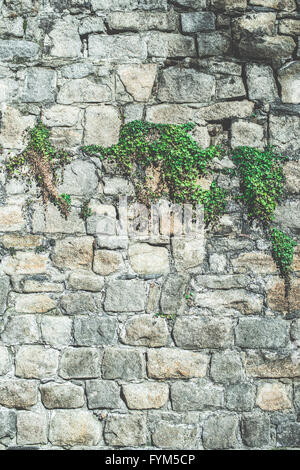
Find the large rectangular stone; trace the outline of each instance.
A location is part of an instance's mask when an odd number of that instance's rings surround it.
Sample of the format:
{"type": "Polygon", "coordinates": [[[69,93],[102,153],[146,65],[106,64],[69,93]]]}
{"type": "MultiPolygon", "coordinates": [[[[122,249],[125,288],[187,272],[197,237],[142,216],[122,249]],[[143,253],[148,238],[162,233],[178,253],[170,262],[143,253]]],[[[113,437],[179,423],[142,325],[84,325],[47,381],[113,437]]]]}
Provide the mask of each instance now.
{"type": "Polygon", "coordinates": [[[236,344],[241,347],[248,348],[255,348],[275,349],[285,347],[289,340],[289,326],[288,322],[279,318],[241,318],[236,329],[236,344]]]}
{"type": "Polygon", "coordinates": [[[120,61],[125,62],[132,59],[146,60],[147,52],[146,43],[138,36],[131,35],[129,36],[116,36],[90,35],[89,40],[89,56],[93,58],[112,61],[120,61]]]}
{"type": "Polygon", "coordinates": [[[198,317],[177,317],[173,331],[174,339],[177,346],[187,349],[218,348],[226,347],[233,344],[233,334],[232,323],[230,319],[205,319],[198,317]]]}

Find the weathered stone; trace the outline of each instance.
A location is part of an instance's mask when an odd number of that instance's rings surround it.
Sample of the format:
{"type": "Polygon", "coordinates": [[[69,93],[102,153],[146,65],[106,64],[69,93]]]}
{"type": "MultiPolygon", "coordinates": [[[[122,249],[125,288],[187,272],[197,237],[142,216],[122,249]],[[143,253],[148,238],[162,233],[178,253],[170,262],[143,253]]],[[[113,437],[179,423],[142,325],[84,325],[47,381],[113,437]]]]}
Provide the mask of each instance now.
{"type": "Polygon", "coordinates": [[[147,363],[148,377],[156,379],[167,379],[186,378],[203,377],[206,375],[209,359],[207,355],[201,353],[184,351],[186,350],[160,348],[162,349],[154,350],[150,349],[147,354],[147,363]]]}
{"type": "Polygon", "coordinates": [[[269,445],[270,441],[270,420],[268,416],[259,416],[245,416],[242,418],[241,427],[242,439],[245,445],[249,447],[256,447],[258,448],[269,445]]]}
{"type": "Polygon", "coordinates": [[[133,59],[145,60],[147,56],[147,50],[145,42],[137,35],[111,35],[103,36],[93,34],[89,36],[88,44],[89,43],[89,57],[105,60],[118,61],[124,61],[124,58],[133,59]]]}
{"type": "Polygon", "coordinates": [[[239,41],[245,37],[247,38],[251,35],[255,35],[254,40],[258,37],[266,35],[267,36],[273,36],[275,32],[276,13],[268,12],[261,12],[257,13],[248,13],[245,15],[234,19],[232,27],[233,36],[236,41],[239,41]]]}
{"type": "Polygon", "coordinates": [[[292,62],[280,69],[278,73],[278,77],[281,87],[281,99],[283,103],[300,104],[300,62],[292,62]]]}
{"type": "Polygon", "coordinates": [[[230,52],[231,44],[231,40],[229,35],[223,32],[222,33],[218,32],[212,32],[210,33],[201,33],[197,35],[198,53],[200,57],[213,56],[222,56],[227,54],[230,52]]]}
{"type": "Polygon", "coordinates": [[[44,294],[16,294],[15,301],[15,311],[22,313],[45,313],[54,309],[58,303],[49,296],[50,295],[44,294]]]}
{"type": "Polygon", "coordinates": [[[224,78],[217,80],[216,95],[218,99],[224,99],[238,97],[244,97],[246,94],[246,92],[243,81],[241,77],[232,76],[228,78],[224,78]]]}
{"type": "Polygon", "coordinates": [[[79,348],[69,348],[64,351],[60,361],[59,375],[63,378],[67,379],[74,378],[88,379],[89,378],[96,378],[100,375],[99,352],[94,348],[89,348],[81,347],[79,348]]]}
{"type": "Polygon", "coordinates": [[[137,280],[115,280],[110,283],[107,288],[104,306],[106,311],[117,312],[136,312],[143,311],[145,307],[146,298],[146,294],[145,285],[143,281],[137,280]]]}
{"type": "Polygon", "coordinates": [[[300,228],[300,221],[299,217],[300,211],[300,205],[299,201],[290,201],[288,200],[278,206],[275,211],[275,222],[281,225],[289,228],[296,229],[296,230],[300,228]]]}
{"type": "Polygon", "coordinates": [[[108,250],[96,250],[94,255],[93,270],[97,273],[105,276],[117,271],[121,265],[122,257],[120,253],[108,250]]]}
{"type": "Polygon", "coordinates": [[[16,432],[16,414],[14,411],[2,410],[0,412],[0,439],[5,438],[7,437],[12,438],[15,436],[16,432]]]}
{"type": "Polygon", "coordinates": [[[17,441],[18,445],[42,444],[46,444],[48,441],[48,422],[46,414],[42,412],[41,413],[35,412],[22,411],[18,413],[17,420],[17,441]]]}
{"type": "MultiPolygon", "coordinates": [[[[21,150],[24,148],[26,139],[25,132],[27,129],[33,127],[35,123],[35,117],[30,115],[28,116],[21,114],[19,110],[8,105],[2,112],[1,130],[0,137],[0,143],[4,148],[21,150]]],[[[9,227],[15,223],[21,223],[20,216],[17,211],[21,209],[17,209],[11,206],[11,211],[15,211],[11,220],[7,219],[5,231],[10,231],[9,227]]],[[[1,222],[5,219],[5,214],[3,213],[0,218],[1,222]]],[[[5,208],[6,213],[9,211],[9,206],[5,208]]],[[[19,230],[20,228],[11,229],[13,230],[19,230]]],[[[5,209],[1,207],[1,212],[5,209]]]]}
{"type": "Polygon", "coordinates": [[[75,318],[74,323],[74,335],[76,344],[83,346],[87,346],[110,345],[115,343],[117,339],[117,331],[118,323],[115,318],[105,317],[100,317],[83,317],[75,318]]]}
{"type": "Polygon", "coordinates": [[[3,346],[0,346],[0,376],[2,376],[6,374],[9,370],[10,369],[11,363],[9,352],[7,348],[3,346]]]}
{"type": "Polygon", "coordinates": [[[215,78],[211,75],[206,74],[196,71],[193,69],[186,69],[174,67],[171,67],[163,71],[161,85],[158,92],[158,98],[160,101],[179,102],[179,103],[196,102],[209,103],[211,100],[215,92],[215,78]]]}
{"type": "Polygon", "coordinates": [[[182,312],[184,307],[184,295],[186,288],[188,280],[188,276],[181,274],[170,274],[167,278],[162,288],[160,303],[163,313],[173,315],[178,314],[182,312]]]}
{"type": "Polygon", "coordinates": [[[101,33],[105,32],[105,29],[104,22],[103,18],[99,17],[95,16],[97,17],[87,17],[82,19],[79,25],[79,30],[78,28],[79,35],[83,36],[92,33],[101,33]]]}
{"type": "Polygon", "coordinates": [[[158,123],[167,124],[182,124],[188,121],[192,120],[194,114],[192,109],[188,107],[183,105],[171,104],[163,104],[152,106],[147,108],[146,117],[147,121],[158,123]]]}
{"type": "Polygon", "coordinates": [[[236,329],[236,344],[241,347],[250,348],[255,348],[276,349],[281,347],[285,347],[288,341],[288,324],[283,320],[276,318],[241,318],[236,329]]]}
{"type": "Polygon", "coordinates": [[[262,409],[266,411],[273,411],[291,408],[291,403],[287,387],[284,384],[272,382],[273,383],[266,383],[259,385],[257,395],[256,404],[262,409]]]}
{"type": "MultiPolygon", "coordinates": [[[[74,63],[70,65],[63,66],[60,70],[61,73],[64,78],[73,79],[77,79],[86,77],[93,74],[95,69],[94,68],[93,64],[87,63],[74,63]]],[[[93,18],[86,18],[82,20],[82,24],[84,23],[85,19],[88,20],[93,20],[93,18]]],[[[101,21],[101,18],[95,18],[95,20],[100,21],[101,21]]]]}
{"type": "Polygon", "coordinates": [[[86,382],[86,390],[88,405],[88,409],[115,409],[122,408],[122,401],[120,397],[120,388],[115,382],[103,380],[90,380],[86,382]]]}
{"type": "Polygon", "coordinates": [[[6,248],[24,249],[28,249],[35,248],[42,245],[44,239],[40,236],[36,235],[25,234],[27,235],[11,234],[6,234],[1,237],[1,241],[2,245],[6,248]]]}
{"type": "Polygon", "coordinates": [[[192,33],[206,31],[211,31],[215,30],[215,17],[214,13],[210,12],[193,12],[191,13],[185,13],[181,14],[181,19],[182,31],[185,33],[192,33]]]}
{"type": "Polygon", "coordinates": [[[82,46],[78,30],[78,24],[72,20],[72,17],[68,17],[65,19],[57,19],[54,24],[53,28],[46,37],[46,41],[47,45],[50,49],[50,55],[54,57],[67,57],[72,58],[81,56],[81,50],[82,46]]]}
{"type": "Polygon", "coordinates": [[[117,108],[112,106],[89,106],[86,111],[86,123],[84,141],[85,145],[90,145],[95,144],[107,147],[116,144],[119,139],[119,134],[121,123],[120,115],[117,108]]]}
{"type": "Polygon", "coordinates": [[[61,306],[68,316],[69,315],[86,314],[91,313],[95,313],[99,310],[91,293],[83,292],[77,292],[75,293],[68,293],[63,296],[61,300],[61,306]]]}
{"type": "Polygon", "coordinates": [[[96,174],[95,167],[92,163],[86,162],[87,161],[76,160],[66,167],[64,171],[64,183],[59,186],[58,189],[59,193],[67,193],[71,195],[82,196],[88,197],[94,195],[98,186],[98,179],[96,174]]]}
{"type": "Polygon", "coordinates": [[[251,122],[239,120],[232,123],[231,132],[231,144],[233,148],[241,146],[247,146],[262,149],[265,147],[266,142],[264,136],[264,128],[260,125],[251,122]]]}
{"type": "Polygon", "coordinates": [[[272,59],[276,56],[276,59],[287,59],[292,55],[296,45],[293,39],[289,36],[277,35],[279,36],[265,36],[261,37],[257,40],[252,40],[248,38],[243,39],[239,42],[238,47],[241,58],[242,57],[252,58],[256,60],[259,59],[272,59]]]}
{"type": "Polygon", "coordinates": [[[23,285],[23,292],[28,293],[49,292],[55,292],[53,293],[63,292],[65,286],[61,283],[55,282],[48,282],[42,277],[41,276],[40,280],[30,279],[25,279],[23,285]]]}
{"type": "Polygon", "coordinates": [[[108,17],[107,21],[110,29],[118,31],[132,31],[137,32],[150,30],[167,31],[174,31],[176,27],[176,16],[172,12],[166,13],[152,12],[146,13],[138,11],[132,12],[126,12],[121,12],[111,13],[108,17]]]}
{"type": "Polygon", "coordinates": [[[233,341],[232,321],[228,319],[204,319],[197,317],[187,317],[189,318],[179,317],[176,321],[173,332],[176,345],[183,348],[188,349],[217,348],[222,348],[231,345],[233,341]]]}
{"type": "Polygon", "coordinates": [[[236,448],[237,444],[238,420],[238,416],[231,414],[219,413],[216,415],[212,415],[208,417],[204,424],[203,431],[203,443],[205,449],[223,449],[236,448]]]}
{"type": "Polygon", "coordinates": [[[106,0],[91,0],[92,9],[96,11],[100,10],[103,11],[109,10],[112,11],[116,11],[133,10],[139,9],[148,11],[149,10],[163,10],[163,11],[167,10],[167,0],[112,0],[109,2],[106,0]]]}
{"type": "Polygon", "coordinates": [[[197,238],[192,240],[187,240],[174,237],[172,240],[172,251],[175,263],[178,270],[182,270],[196,267],[202,264],[204,257],[204,241],[202,237],[197,238]]]}
{"type": "Polygon", "coordinates": [[[278,427],[277,432],[277,441],[279,445],[279,446],[286,447],[291,448],[289,447],[294,447],[299,448],[300,444],[300,423],[296,422],[298,423],[288,423],[282,424],[278,427]]]}
{"type": "Polygon", "coordinates": [[[299,150],[300,128],[300,121],[299,117],[295,116],[280,116],[270,115],[270,143],[279,147],[280,151],[284,152],[290,156],[296,154],[299,150]]]}
{"type": "Polygon", "coordinates": [[[5,407],[9,408],[24,409],[29,409],[37,403],[37,388],[35,383],[31,381],[26,380],[22,380],[10,379],[11,380],[1,381],[0,384],[0,404],[5,407]]]}
{"type": "Polygon", "coordinates": [[[162,384],[150,382],[146,382],[138,384],[129,384],[123,385],[122,389],[125,399],[125,401],[129,409],[156,409],[160,408],[166,404],[168,400],[169,396],[169,388],[167,384],[162,384]]]}
{"type": "Polygon", "coordinates": [[[270,357],[261,356],[257,354],[253,355],[249,355],[245,360],[245,366],[246,374],[253,377],[268,378],[278,378],[289,377],[291,378],[300,376],[300,365],[297,361],[293,361],[290,356],[284,357],[279,356],[275,354],[270,357]]]}
{"type": "Polygon", "coordinates": [[[68,269],[76,270],[83,269],[91,269],[92,262],[93,256],[93,237],[69,237],[62,240],[57,240],[52,258],[52,260],[54,265],[61,268],[68,269]]]}
{"type": "Polygon", "coordinates": [[[214,353],[212,357],[210,374],[213,380],[218,383],[239,383],[243,376],[243,372],[241,358],[238,352],[232,351],[224,351],[220,352],[214,353]]]}
{"type": "Polygon", "coordinates": [[[249,277],[245,275],[208,275],[204,274],[206,275],[201,275],[196,277],[196,285],[204,287],[210,289],[231,289],[245,287],[249,284],[249,277]]]}
{"type": "Polygon", "coordinates": [[[67,81],[61,88],[58,94],[57,101],[62,104],[69,104],[85,102],[86,103],[90,103],[107,102],[111,100],[111,91],[108,85],[99,83],[93,81],[88,78],[83,78],[79,79],[75,79],[67,81]]]}
{"type": "Polygon", "coordinates": [[[81,408],[84,404],[84,390],[82,387],[75,385],[71,383],[66,383],[60,384],[58,383],[51,382],[44,384],[42,384],[40,388],[42,401],[45,407],[49,409],[64,408],[81,408]]]}
{"type": "Polygon", "coordinates": [[[21,230],[25,227],[25,220],[22,214],[22,207],[15,205],[16,206],[10,205],[12,206],[6,206],[0,207],[0,230],[10,232],[21,230]]]}
{"type": "Polygon", "coordinates": [[[22,98],[24,102],[31,102],[35,103],[46,102],[52,102],[55,100],[56,82],[56,71],[49,69],[36,67],[28,69],[27,72],[25,81],[23,94],[22,98]]]}
{"type": "Polygon", "coordinates": [[[33,208],[32,222],[33,232],[55,233],[78,234],[85,234],[85,227],[84,220],[80,216],[80,212],[79,208],[72,208],[71,212],[67,218],[63,216],[57,207],[51,204],[47,206],[47,211],[44,206],[40,204],[34,204],[33,208]]]}
{"type": "Polygon", "coordinates": [[[111,415],[106,422],[104,433],[104,437],[107,445],[114,446],[121,446],[119,447],[132,446],[137,447],[146,444],[146,417],[142,415],[138,414],[131,414],[129,415],[111,415]]]}
{"type": "Polygon", "coordinates": [[[162,448],[181,449],[196,449],[198,444],[197,433],[197,428],[194,426],[189,426],[175,425],[171,423],[160,423],[156,428],[152,435],[152,439],[153,443],[156,447],[162,448]]]}
{"type": "Polygon", "coordinates": [[[213,310],[232,309],[232,308],[238,310],[242,313],[246,314],[261,313],[263,305],[263,297],[258,294],[250,293],[244,290],[240,289],[233,289],[229,290],[221,290],[196,294],[195,299],[195,304],[202,308],[209,308],[213,310]]]}
{"type": "Polygon", "coordinates": [[[286,179],[285,185],[289,193],[298,194],[300,193],[300,162],[290,161],[291,162],[287,162],[284,166],[284,175],[286,179]]]}
{"type": "Polygon", "coordinates": [[[126,179],[125,178],[117,177],[107,177],[103,178],[103,180],[104,185],[103,190],[104,194],[113,196],[122,195],[133,196],[134,194],[134,188],[132,183],[126,179]]]}
{"type": "Polygon", "coordinates": [[[10,282],[9,277],[4,275],[5,276],[0,276],[0,314],[4,313],[6,305],[7,297],[8,293],[10,289],[10,282]]]}
{"type": "Polygon", "coordinates": [[[246,64],[246,73],[248,89],[248,95],[251,100],[256,100],[270,102],[274,101],[278,96],[278,92],[272,69],[270,66],[266,65],[250,64],[246,64]]]}
{"type": "Polygon", "coordinates": [[[144,369],[144,362],[142,353],[138,351],[133,349],[115,348],[106,348],[104,352],[102,367],[102,374],[105,379],[120,379],[127,380],[138,379],[142,378],[144,369]]]}
{"type": "Polygon", "coordinates": [[[157,66],[154,64],[141,64],[137,65],[133,64],[119,67],[118,74],[127,92],[132,96],[135,101],[141,102],[148,101],[151,95],[152,90],[154,83],[157,71],[157,66]]]}
{"type": "Polygon", "coordinates": [[[1,61],[9,61],[23,59],[34,59],[38,57],[39,51],[39,46],[33,42],[22,40],[12,40],[14,39],[6,40],[8,39],[2,40],[1,38],[0,43],[0,57],[1,61]]]}
{"type": "Polygon", "coordinates": [[[151,317],[148,315],[139,315],[131,318],[127,321],[120,335],[121,341],[125,344],[138,346],[157,347],[165,346],[169,338],[169,334],[167,325],[164,319],[151,317]]]}
{"type": "Polygon", "coordinates": [[[57,370],[58,364],[58,358],[59,352],[53,349],[47,349],[43,346],[33,345],[31,346],[21,346],[17,353],[16,358],[16,376],[23,378],[35,378],[40,379],[48,377],[55,375],[57,370]]]}
{"type": "Polygon", "coordinates": [[[58,410],[53,413],[51,418],[49,438],[50,442],[54,445],[63,446],[65,445],[70,446],[96,446],[100,439],[100,423],[93,415],[86,411],[80,410],[58,410]]]}
{"type": "Polygon", "coordinates": [[[26,343],[28,344],[33,343],[37,343],[40,338],[38,327],[34,316],[30,315],[20,316],[18,315],[9,317],[5,326],[4,331],[1,335],[1,340],[5,343],[9,345],[13,345],[26,343]]]}
{"type": "Polygon", "coordinates": [[[164,33],[154,32],[150,34],[148,42],[148,53],[150,57],[159,57],[164,58],[171,57],[196,57],[196,51],[194,39],[193,37],[183,36],[179,34],[169,33],[164,33]]]}
{"type": "Polygon", "coordinates": [[[250,117],[253,112],[254,108],[254,103],[246,100],[241,101],[219,102],[206,107],[201,108],[197,112],[195,116],[196,119],[203,119],[207,121],[211,121],[228,119],[235,118],[243,118],[250,117]]]}
{"type": "Polygon", "coordinates": [[[216,8],[218,10],[229,12],[239,11],[243,11],[247,9],[247,0],[212,0],[212,6],[216,8]]]}
{"type": "Polygon", "coordinates": [[[223,388],[208,383],[180,382],[175,383],[171,384],[171,396],[172,408],[176,411],[190,411],[205,410],[206,408],[219,407],[223,404],[223,388]]]}
{"type": "Polygon", "coordinates": [[[72,338],[71,334],[72,330],[72,321],[70,318],[53,316],[43,316],[40,324],[43,341],[47,344],[56,348],[60,348],[64,346],[68,346],[70,343],[72,338]]]}
{"type": "Polygon", "coordinates": [[[226,405],[229,410],[236,411],[250,411],[254,407],[255,397],[255,388],[252,384],[244,383],[237,383],[239,384],[230,385],[226,390],[226,405]]]}
{"type": "Polygon", "coordinates": [[[296,7],[295,0],[250,0],[250,5],[259,6],[267,8],[271,8],[276,10],[293,11],[297,8],[296,7]]]}
{"type": "Polygon", "coordinates": [[[169,267],[168,250],[163,247],[158,247],[143,243],[137,243],[130,246],[128,254],[130,263],[134,271],[140,274],[164,274],[169,272],[169,267]]]}
{"type": "Polygon", "coordinates": [[[277,269],[276,265],[271,255],[267,254],[263,252],[250,252],[242,254],[238,257],[231,260],[234,270],[234,272],[239,273],[252,272],[257,275],[260,274],[272,274],[276,273],[277,269]]]}
{"type": "Polygon", "coordinates": [[[68,285],[73,289],[78,290],[82,290],[94,292],[100,292],[103,288],[104,284],[104,280],[99,276],[98,276],[93,273],[83,271],[81,272],[75,272],[71,274],[68,280],[68,285]]]}
{"type": "Polygon", "coordinates": [[[281,19],[279,25],[279,32],[282,34],[292,35],[299,36],[300,34],[300,21],[296,19],[281,19]]]}

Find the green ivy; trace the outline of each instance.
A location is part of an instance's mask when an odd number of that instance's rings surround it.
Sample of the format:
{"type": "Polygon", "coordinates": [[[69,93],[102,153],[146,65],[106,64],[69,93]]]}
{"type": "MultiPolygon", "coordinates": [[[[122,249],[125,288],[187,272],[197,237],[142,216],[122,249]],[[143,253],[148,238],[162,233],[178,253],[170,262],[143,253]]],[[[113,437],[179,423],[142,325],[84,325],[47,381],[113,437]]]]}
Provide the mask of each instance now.
{"type": "MultiPolygon", "coordinates": [[[[133,121],[122,127],[118,144],[106,148],[96,145],[86,146],[81,149],[89,155],[97,156],[102,160],[115,161],[124,175],[131,178],[139,195],[145,192],[147,177],[145,173],[146,169],[150,167],[159,168],[161,179],[161,186],[174,203],[184,203],[203,204],[206,224],[215,221],[225,212],[227,194],[225,190],[217,186],[216,182],[212,183],[210,190],[203,189],[197,180],[209,172],[209,165],[215,157],[222,158],[224,150],[217,146],[212,146],[203,150],[196,142],[189,133],[194,127],[193,122],[182,125],[175,125],[157,124],[140,121],[133,121]]],[[[154,193],[149,189],[145,195],[147,201],[158,199],[162,194],[158,192],[154,193]]]]}
{"type": "Polygon", "coordinates": [[[272,244],[272,251],[273,257],[282,275],[285,277],[290,273],[293,260],[295,246],[298,245],[289,236],[280,230],[276,228],[272,228],[270,231],[270,237],[272,244]]]}
{"type": "Polygon", "coordinates": [[[273,218],[274,211],[283,191],[283,184],[284,178],[282,165],[288,159],[276,152],[273,146],[268,146],[263,151],[250,147],[239,147],[232,152],[232,158],[237,167],[241,180],[242,198],[247,205],[249,217],[257,219],[267,225],[273,218]]]}

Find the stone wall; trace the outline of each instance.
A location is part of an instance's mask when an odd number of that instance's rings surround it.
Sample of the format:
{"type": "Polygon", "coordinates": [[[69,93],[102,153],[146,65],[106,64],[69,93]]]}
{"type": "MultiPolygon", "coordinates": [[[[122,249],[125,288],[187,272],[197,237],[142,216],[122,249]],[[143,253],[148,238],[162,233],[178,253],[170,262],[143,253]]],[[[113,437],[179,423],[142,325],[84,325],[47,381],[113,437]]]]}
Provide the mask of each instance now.
{"type": "MultiPolygon", "coordinates": [[[[0,0],[0,41],[1,163],[12,152],[23,150],[26,141],[25,130],[40,118],[51,130],[54,144],[71,149],[74,155],[59,190],[72,195],[72,213],[66,221],[53,205],[43,206],[34,185],[28,189],[21,180],[8,181],[4,171],[0,178],[0,449],[29,446],[45,449],[70,448],[270,449],[278,447],[300,448],[300,361],[300,250],[296,250],[290,298],[286,300],[284,284],[270,255],[270,247],[259,227],[249,224],[245,213],[232,201],[219,226],[206,232],[204,249],[185,240],[121,239],[114,236],[118,194],[133,196],[133,187],[109,165],[101,165],[96,158],[86,158],[77,148],[83,144],[116,144],[121,124],[136,119],[170,123],[197,122],[194,136],[203,147],[220,142],[261,147],[267,143],[276,144],[293,159],[285,167],[287,193],[276,214],[276,220],[296,238],[300,233],[299,108],[299,1],[289,0],[29,0],[0,0]],[[81,204],[88,200],[94,214],[85,221],[79,216],[81,204]],[[96,236],[99,223],[107,235],[96,236]],[[169,319],[154,316],[158,312],[173,316],[169,319]]],[[[218,184],[232,188],[238,181],[220,175],[218,184]]]]}

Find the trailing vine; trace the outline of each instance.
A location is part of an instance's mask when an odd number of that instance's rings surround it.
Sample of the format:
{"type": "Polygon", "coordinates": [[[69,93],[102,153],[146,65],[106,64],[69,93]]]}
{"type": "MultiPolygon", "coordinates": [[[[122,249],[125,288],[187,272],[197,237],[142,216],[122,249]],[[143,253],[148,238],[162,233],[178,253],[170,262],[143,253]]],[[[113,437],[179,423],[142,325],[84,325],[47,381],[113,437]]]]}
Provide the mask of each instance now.
{"type": "Polygon", "coordinates": [[[133,121],[122,127],[118,144],[106,148],[95,145],[83,147],[83,151],[91,156],[97,155],[101,160],[116,161],[122,173],[132,180],[139,200],[146,203],[150,200],[156,200],[163,196],[167,196],[172,202],[183,203],[204,204],[204,216],[206,224],[214,222],[225,212],[227,192],[213,181],[209,190],[202,188],[200,179],[210,172],[210,163],[215,157],[222,158],[224,150],[217,146],[212,146],[206,149],[202,149],[191,136],[188,132],[193,129],[194,124],[174,125],[157,124],[140,121],[133,121]]]}
{"type": "MultiPolygon", "coordinates": [[[[219,186],[216,179],[211,182],[209,189],[205,189],[201,186],[202,178],[213,173],[212,162],[215,158],[222,159],[227,151],[216,145],[205,149],[200,147],[190,134],[195,124],[191,123],[180,125],[157,124],[141,121],[132,121],[121,128],[119,143],[107,148],[97,145],[84,146],[80,149],[88,156],[98,156],[100,160],[116,163],[120,172],[132,181],[139,201],[147,204],[166,196],[171,202],[180,203],[203,204],[205,225],[215,224],[225,212],[227,201],[230,196],[237,198],[246,204],[249,218],[260,222],[272,244],[272,254],[281,274],[285,279],[288,292],[291,267],[296,243],[285,233],[273,226],[274,212],[283,192],[284,182],[283,165],[287,158],[278,153],[271,145],[262,150],[250,147],[239,147],[234,150],[228,150],[237,168],[220,170],[227,175],[239,175],[241,194],[237,196],[219,186]]],[[[67,218],[71,208],[71,199],[69,194],[59,194],[57,188],[57,170],[70,162],[70,158],[66,152],[55,149],[50,142],[50,130],[39,121],[36,126],[29,131],[29,141],[25,150],[20,154],[9,158],[6,167],[9,178],[21,176],[26,177],[33,176],[41,190],[42,196],[45,203],[49,201],[57,205],[62,214],[67,218]]],[[[86,201],[82,206],[80,216],[86,220],[92,213],[86,201]]]]}
{"type": "Polygon", "coordinates": [[[70,160],[69,154],[62,150],[56,150],[52,145],[49,139],[50,135],[50,131],[40,120],[35,127],[28,132],[29,141],[24,151],[18,155],[10,156],[6,164],[8,178],[12,178],[21,176],[27,180],[29,185],[32,177],[38,185],[41,191],[44,203],[51,202],[55,204],[66,218],[70,212],[71,200],[69,195],[65,194],[59,195],[57,188],[58,179],[57,170],[64,167],[70,160]]]}

